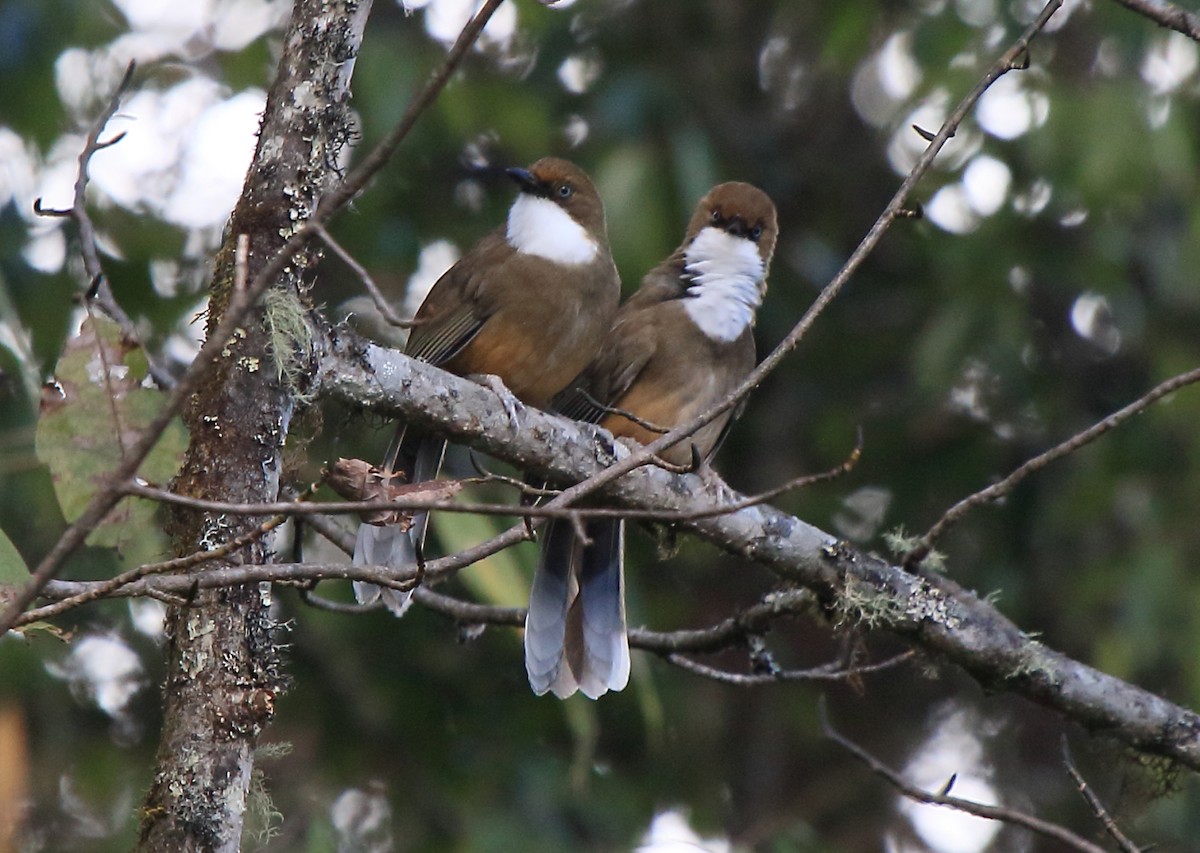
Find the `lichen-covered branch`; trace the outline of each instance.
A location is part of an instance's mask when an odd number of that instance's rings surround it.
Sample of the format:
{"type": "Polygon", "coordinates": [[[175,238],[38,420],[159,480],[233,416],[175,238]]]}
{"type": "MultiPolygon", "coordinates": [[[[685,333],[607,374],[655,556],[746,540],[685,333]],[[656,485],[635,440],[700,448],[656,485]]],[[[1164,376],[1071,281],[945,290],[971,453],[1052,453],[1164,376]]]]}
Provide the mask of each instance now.
{"type": "MultiPolygon", "coordinates": [[[[993,606],[945,577],[920,577],[848,545],[810,524],[766,505],[680,522],[681,526],[724,549],[761,564],[782,579],[812,589],[825,607],[843,619],[890,631],[962,667],[987,688],[1015,693],[1055,709],[1089,729],[1116,737],[1141,750],[1170,757],[1194,769],[1200,769],[1200,715],[1072,659],[1028,637],[993,606]]],[[[341,400],[421,424],[540,475],[566,482],[584,481],[638,452],[618,443],[602,430],[529,408],[519,429],[512,424],[500,399],[488,389],[407,358],[397,352],[344,338],[331,344],[321,362],[321,390],[341,400]]],[[[727,499],[718,483],[692,475],[671,473],[644,465],[603,488],[606,498],[629,507],[687,512],[705,509],[727,499]]]]}

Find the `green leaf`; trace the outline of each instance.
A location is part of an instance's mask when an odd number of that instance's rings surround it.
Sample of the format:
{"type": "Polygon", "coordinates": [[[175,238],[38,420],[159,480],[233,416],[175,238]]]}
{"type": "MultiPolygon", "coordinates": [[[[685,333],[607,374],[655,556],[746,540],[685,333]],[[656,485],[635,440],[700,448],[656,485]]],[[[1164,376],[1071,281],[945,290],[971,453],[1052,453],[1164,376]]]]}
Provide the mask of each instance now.
{"type": "Polygon", "coordinates": [[[0,586],[18,586],[27,582],[30,574],[27,566],[20,554],[4,531],[0,529],[0,586]]]}
{"type": "MultiPolygon", "coordinates": [[[[36,433],[36,451],[39,459],[49,468],[57,498],[68,522],[77,518],[121,459],[125,449],[134,445],[165,404],[165,397],[158,389],[143,386],[145,359],[139,347],[123,339],[117,326],[106,319],[85,322],[78,335],[68,341],[55,369],[55,388],[44,395],[36,433]]],[[[127,563],[138,564],[152,560],[167,551],[167,542],[154,518],[158,505],[143,499],[127,498],[120,502],[86,540],[92,545],[117,548],[127,563]]],[[[164,482],[176,472],[188,437],[179,419],[172,422],[139,469],[139,475],[153,482],[164,482]]]]}

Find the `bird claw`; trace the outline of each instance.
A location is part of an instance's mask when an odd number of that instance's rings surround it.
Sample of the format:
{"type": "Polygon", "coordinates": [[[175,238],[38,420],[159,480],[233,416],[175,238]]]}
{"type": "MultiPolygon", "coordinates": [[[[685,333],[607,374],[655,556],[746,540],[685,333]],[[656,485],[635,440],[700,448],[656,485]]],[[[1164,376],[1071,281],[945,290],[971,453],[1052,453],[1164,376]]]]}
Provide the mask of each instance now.
{"type": "Polygon", "coordinates": [[[519,430],[522,425],[523,415],[525,408],[524,404],[508,389],[499,376],[492,374],[482,374],[471,377],[476,381],[493,391],[499,398],[511,425],[514,430],[519,430]]]}
{"type": "Polygon", "coordinates": [[[701,460],[694,472],[704,483],[706,491],[714,497],[719,504],[731,503],[740,498],[739,494],[726,483],[707,460],[701,460]]]}

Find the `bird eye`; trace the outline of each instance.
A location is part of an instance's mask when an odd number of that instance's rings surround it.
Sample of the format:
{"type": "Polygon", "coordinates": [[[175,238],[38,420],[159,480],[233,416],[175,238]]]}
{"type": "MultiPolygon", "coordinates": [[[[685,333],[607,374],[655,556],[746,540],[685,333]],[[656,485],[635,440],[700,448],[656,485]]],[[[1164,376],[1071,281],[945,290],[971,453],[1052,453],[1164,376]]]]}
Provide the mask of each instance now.
{"type": "Polygon", "coordinates": [[[562,184],[558,187],[557,192],[559,197],[564,200],[570,198],[573,193],[573,188],[567,184],[562,184]]]}
{"type": "Polygon", "coordinates": [[[752,241],[757,242],[761,237],[763,232],[763,228],[761,224],[756,224],[753,228],[750,233],[750,237],[752,241]]]}
{"type": "Polygon", "coordinates": [[[719,224],[720,220],[720,214],[719,210],[713,210],[712,214],[710,219],[713,224],[719,224]]]}

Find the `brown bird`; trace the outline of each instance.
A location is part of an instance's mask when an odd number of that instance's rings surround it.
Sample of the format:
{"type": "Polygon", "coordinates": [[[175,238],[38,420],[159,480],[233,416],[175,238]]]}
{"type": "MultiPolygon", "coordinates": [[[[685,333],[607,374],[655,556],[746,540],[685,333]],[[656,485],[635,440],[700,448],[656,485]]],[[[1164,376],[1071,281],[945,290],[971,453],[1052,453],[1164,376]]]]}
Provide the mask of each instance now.
{"type": "MultiPolygon", "coordinates": [[[[586,172],[561,158],[542,158],[527,168],[507,170],[521,188],[504,225],[483,238],[436,282],[418,311],[405,351],[410,356],[463,376],[481,376],[500,381],[522,403],[542,408],[590,363],[612,322],[620,298],[620,282],[609,248],[602,200],[586,172]]],[[[353,563],[396,567],[415,564],[416,552],[423,544],[428,514],[420,513],[406,532],[396,525],[360,525],[353,563]]],[[[436,477],[445,450],[446,440],[428,435],[406,437],[405,424],[400,424],[383,463],[384,471],[394,471],[401,458],[412,483],[436,477]]],[[[380,597],[396,615],[403,615],[411,594],[358,582],[353,585],[359,602],[370,603],[380,597]]]]}
{"type": "MultiPolygon", "coordinates": [[[[557,410],[572,418],[598,423],[615,435],[648,444],[661,434],[612,411],[617,408],[660,428],[670,429],[709,409],[735,388],[754,367],[756,356],[752,329],[756,311],[766,291],[766,280],[778,233],[776,210],[767,194],[744,182],[718,184],[700,201],[678,249],[646,275],[639,290],[621,307],[595,361],[556,401],[557,410]]],[[[586,546],[570,522],[552,520],[543,532],[525,629],[525,662],[531,686],[538,695],[550,691],[562,699],[578,690],[593,699],[627,685],[630,669],[624,598],[623,557],[624,524],[621,520],[595,519],[585,522],[586,546]]],[[[730,410],[663,454],[670,463],[687,464],[692,458],[691,444],[706,461],[713,455],[735,415],[730,410]]]]}

